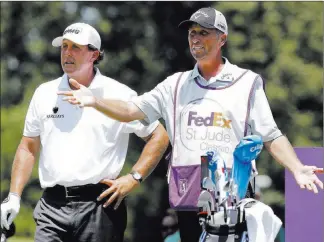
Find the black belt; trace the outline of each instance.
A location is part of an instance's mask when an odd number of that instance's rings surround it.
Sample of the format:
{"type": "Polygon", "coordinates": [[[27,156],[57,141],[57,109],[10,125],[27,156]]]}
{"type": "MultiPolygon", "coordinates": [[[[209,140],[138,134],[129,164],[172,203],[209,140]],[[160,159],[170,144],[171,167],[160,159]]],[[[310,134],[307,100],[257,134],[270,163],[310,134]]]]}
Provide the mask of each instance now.
{"type": "Polygon", "coordinates": [[[108,186],[104,184],[99,183],[97,184],[89,184],[80,186],[76,186],[66,187],[60,185],[56,185],[53,187],[46,188],[44,192],[44,196],[45,198],[49,198],[57,200],[67,199],[78,200],[96,200],[99,195],[108,188],[108,186]]]}

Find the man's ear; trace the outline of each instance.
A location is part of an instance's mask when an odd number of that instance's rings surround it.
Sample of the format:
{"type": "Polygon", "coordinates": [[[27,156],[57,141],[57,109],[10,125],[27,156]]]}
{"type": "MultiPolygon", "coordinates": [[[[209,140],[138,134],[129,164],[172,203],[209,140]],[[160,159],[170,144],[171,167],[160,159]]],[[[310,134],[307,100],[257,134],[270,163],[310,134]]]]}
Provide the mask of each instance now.
{"type": "Polygon", "coordinates": [[[220,39],[221,37],[221,46],[222,46],[226,43],[227,39],[227,35],[226,34],[222,34],[224,35],[221,35],[220,39]]]}
{"type": "Polygon", "coordinates": [[[98,50],[94,51],[93,50],[92,58],[90,58],[94,61],[93,62],[98,59],[98,58],[100,54],[98,50]]]}

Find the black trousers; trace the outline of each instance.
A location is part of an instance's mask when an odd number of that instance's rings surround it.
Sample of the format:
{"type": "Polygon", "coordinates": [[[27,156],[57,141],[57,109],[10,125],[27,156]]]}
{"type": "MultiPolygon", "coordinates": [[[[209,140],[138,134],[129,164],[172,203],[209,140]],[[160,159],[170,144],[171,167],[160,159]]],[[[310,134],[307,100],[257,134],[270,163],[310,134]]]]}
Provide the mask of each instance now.
{"type": "Polygon", "coordinates": [[[33,214],[36,224],[35,241],[38,242],[115,242],[122,242],[123,240],[127,222],[127,212],[124,200],[120,205],[117,210],[113,209],[114,203],[106,208],[102,206],[108,197],[99,202],[96,200],[102,191],[106,190],[107,186],[103,184],[99,184],[93,185],[89,185],[66,188],[62,186],[57,186],[45,189],[42,198],[38,201],[33,214]]]}
{"type": "Polygon", "coordinates": [[[180,234],[181,242],[198,242],[200,236],[202,232],[202,229],[200,225],[199,226],[199,221],[198,216],[196,211],[177,211],[179,230],[180,234]]]}

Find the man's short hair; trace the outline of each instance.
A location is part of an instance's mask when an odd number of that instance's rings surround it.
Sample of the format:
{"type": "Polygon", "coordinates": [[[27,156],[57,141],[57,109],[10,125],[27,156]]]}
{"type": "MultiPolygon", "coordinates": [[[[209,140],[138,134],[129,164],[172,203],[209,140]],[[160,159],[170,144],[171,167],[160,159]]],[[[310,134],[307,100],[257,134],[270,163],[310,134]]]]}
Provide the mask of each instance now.
{"type": "Polygon", "coordinates": [[[97,48],[90,44],[88,44],[88,48],[90,51],[94,51],[98,50],[99,52],[99,54],[98,58],[94,61],[94,65],[99,64],[100,61],[103,60],[104,56],[104,50],[99,50],[97,48]]]}
{"type": "Polygon", "coordinates": [[[217,35],[221,35],[225,33],[220,30],[216,29],[216,33],[217,35]]]}

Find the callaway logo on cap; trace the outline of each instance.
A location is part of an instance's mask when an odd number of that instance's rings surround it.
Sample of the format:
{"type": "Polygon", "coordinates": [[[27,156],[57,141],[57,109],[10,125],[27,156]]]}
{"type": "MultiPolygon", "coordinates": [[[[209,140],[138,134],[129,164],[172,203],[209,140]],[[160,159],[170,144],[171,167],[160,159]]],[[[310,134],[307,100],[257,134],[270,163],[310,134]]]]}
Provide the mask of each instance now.
{"type": "Polygon", "coordinates": [[[227,23],[225,17],[221,12],[216,10],[216,9],[208,7],[209,8],[202,8],[197,11],[191,16],[189,20],[182,21],[179,25],[179,27],[184,28],[188,28],[192,23],[196,23],[206,28],[215,28],[221,31],[227,35],[228,35],[228,30],[227,23]]]}
{"type": "Polygon", "coordinates": [[[52,45],[56,47],[60,47],[62,45],[63,39],[67,39],[77,44],[82,45],[87,45],[89,44],[100,50],[101,44],[101,39],[99,34],[96,29],[93,28],[93,27],[88,24],[82,23],[74,23],[66,28],[63,33],[63,35],[56,38],[52,41],[52,45]]]}

